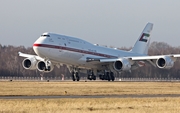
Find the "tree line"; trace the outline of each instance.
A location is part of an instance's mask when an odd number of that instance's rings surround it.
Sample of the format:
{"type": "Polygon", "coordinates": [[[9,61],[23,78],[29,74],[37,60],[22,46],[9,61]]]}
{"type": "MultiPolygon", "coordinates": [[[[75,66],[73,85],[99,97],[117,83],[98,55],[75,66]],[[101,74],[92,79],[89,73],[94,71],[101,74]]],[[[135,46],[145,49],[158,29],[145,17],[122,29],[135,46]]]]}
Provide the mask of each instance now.
{"type": "MultiPolygon", "coordinates": [[[[27,70],[22,67],[22,62],[24,59],[23,57],[19,57],[17,52],[21,52],[29,54],[35,54],[31,46],[27,48],[23,46],[19,46],[17,47],[9,45],[8,46],[4,45],[2,46],[0,43],[0,76],[20,77],[40,77],[40,73],[41,74],[38,70],[27,70]]],[[[175,63],[173,68],[169,69],[160,69],[151,65],[152,64],[146,63],[146,66],[139,68],[130,72],[127,72],[117,73],[116,76],[124,77],[145,78],[180,78],[180,57],[175,63]]],[[[173,47],[167,44],[168,43],[158,42],[154,42],[152,43],[151,44],[148,53],[149,55],[176,54],[180,54],[180,47],[173,47]]],[[[65,75],[65,77],[70,77],[71,75],[66,65],[63,65],[58,68],[55,66],[53,71],[49,73],[45,73],[44,76],[51,77],[59,77],[63,75],[65,75]]],[[[129,50],[132,48],[121,47],[117,49],[125,50],[129,50]]],[[[81,75],[85,76],[87,75],[83,74],[81,75]]]]}

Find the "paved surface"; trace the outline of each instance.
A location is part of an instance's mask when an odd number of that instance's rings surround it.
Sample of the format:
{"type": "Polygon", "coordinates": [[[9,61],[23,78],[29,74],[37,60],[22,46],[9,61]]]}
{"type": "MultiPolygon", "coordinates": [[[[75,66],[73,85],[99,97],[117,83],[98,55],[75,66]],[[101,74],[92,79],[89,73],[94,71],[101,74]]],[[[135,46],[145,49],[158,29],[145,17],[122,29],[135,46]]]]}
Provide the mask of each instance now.
{"type": "Polygon", "coordinates": [[[155,98],[170,97],[180,97],[180,94],[164,94],[160,95],[107,95],[109,96],[105,95],[107,96],[103,95],[96,95],[80,96],[79,95],[73,96],[70,95],[68,96],[69,95],[65,96],[67,95],[63,96],[0,96],[0,99],[56,99],[67,98],[71,99],[80,98],[155,98]]]}

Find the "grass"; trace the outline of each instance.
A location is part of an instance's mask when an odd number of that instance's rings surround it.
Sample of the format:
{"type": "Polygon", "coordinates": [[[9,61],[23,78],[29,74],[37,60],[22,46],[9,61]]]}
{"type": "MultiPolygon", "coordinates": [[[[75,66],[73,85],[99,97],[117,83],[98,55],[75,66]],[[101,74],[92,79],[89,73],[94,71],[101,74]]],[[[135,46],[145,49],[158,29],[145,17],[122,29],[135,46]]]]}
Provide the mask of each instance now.
{"type": "MultiPolygon", "coordinates": [[[[162,98],[93,98],[63,99],[65,98],[59,99],[0,99],[0,113],[37,113],[35,112],[42,113],[126,113],[130,112],[137,113],[157,113],[161,112],[166,113],[176,113],[180,111],[180,97],[164,97],[162,98]]],[[[16,81],[10,82],[4,82],[0,81],[0,96],[9,95],[9,96],[18,95],[60,95],[125,95],[125,94],[129,95],[134,94],[141,95],[148,94],[152,95],[157,94],[180,94],[180,82],[14,82],[16,81]],[[67,94],[64,94],[66,90],[67,94]]]]}
{"type": "Polygon", "coordinates": [[[136,98],[138,99],[130,98],[126,98],[122,99],[118,98],[112,98],[110,99],[106,98],[102,98],[100,99],[46,99],[26,100],[28,99],[20,100],[0,100],[0,113],[20,113],[18,112],[25,113],[37,113],[35,112],[42,113],[126,113],[130,112],[137,113],[161,113],[159,112],[168,113],[178,113],[180,109],[180,98],[136,98]]]}
{"type": "Polygon", "coordinates": [[[0,96],[5,95],[30,95],[28,96],[37,95],[122,95],[127,94],[125,95],[136,94],[140,95],[149,94],[180,94],[180,83],[178,82],[16,82],[12,81],[14,82],[0,82],[0,96]]]}

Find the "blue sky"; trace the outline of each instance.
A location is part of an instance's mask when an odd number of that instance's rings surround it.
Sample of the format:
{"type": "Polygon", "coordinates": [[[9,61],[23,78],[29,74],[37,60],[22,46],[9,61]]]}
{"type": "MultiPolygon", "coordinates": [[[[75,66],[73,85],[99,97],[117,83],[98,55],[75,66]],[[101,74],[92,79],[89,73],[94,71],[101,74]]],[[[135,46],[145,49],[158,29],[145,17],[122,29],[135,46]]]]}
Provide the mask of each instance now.
{"type": "Polygon", "coordinates": [[[180,1],[176,0],[171,1],[169,0],[147,0],[149,1],[141,0],[51,0],[53,1],[47,0],[0,0],[0,44],[5,45],[12,45],[17,46],[22,45],[27,47],[31,47],[37,38],[44,32],[50,32],[72,36],[81,38],[92,43],[97,43],[101,45],[105,45],[117,47],[129,47],[133,46],[140,34],[147,22],[151,22],[155,24],[152,32],[151,39],[152,41],[165,42],[173,46],[180,46],[180,1]]]}

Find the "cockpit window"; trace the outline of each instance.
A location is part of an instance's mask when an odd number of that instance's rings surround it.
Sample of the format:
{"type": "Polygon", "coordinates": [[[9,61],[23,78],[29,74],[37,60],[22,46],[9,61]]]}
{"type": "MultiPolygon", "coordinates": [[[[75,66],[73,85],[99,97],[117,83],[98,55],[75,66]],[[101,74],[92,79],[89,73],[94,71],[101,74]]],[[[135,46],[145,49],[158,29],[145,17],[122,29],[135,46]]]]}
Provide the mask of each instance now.
{"type": "Polygon", "coordinates": [[[50,35],[41,35],[41,37],[50,37],[50,35]]]}

